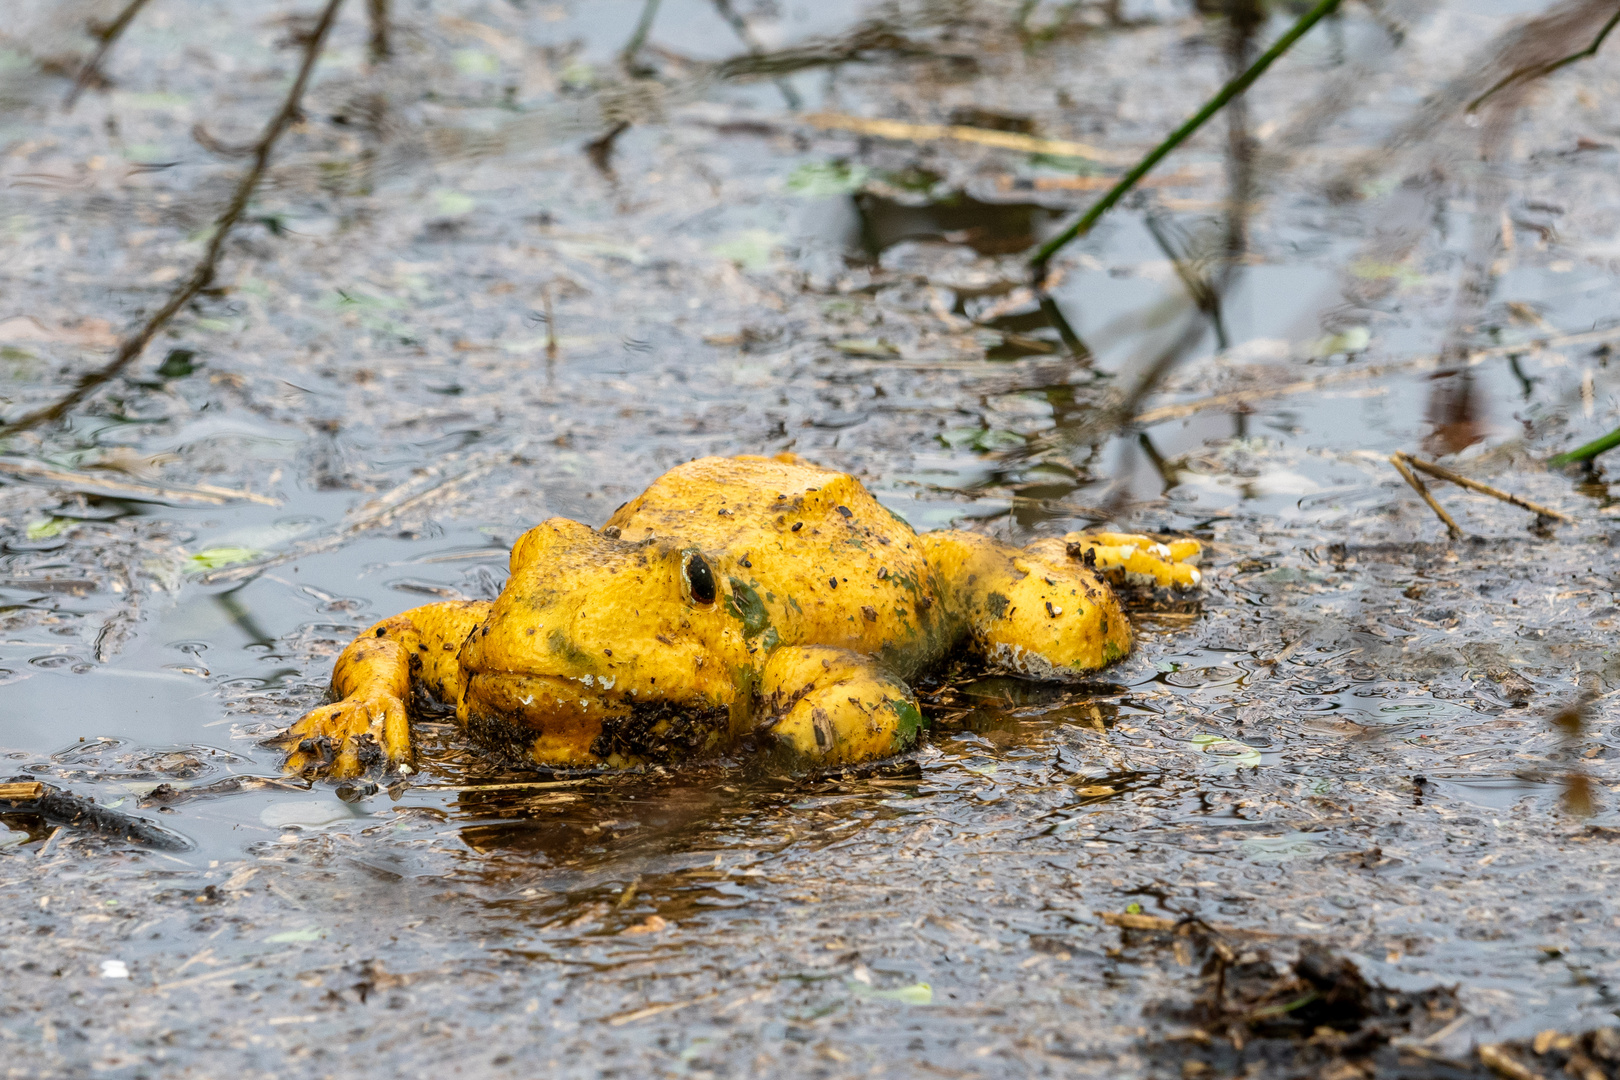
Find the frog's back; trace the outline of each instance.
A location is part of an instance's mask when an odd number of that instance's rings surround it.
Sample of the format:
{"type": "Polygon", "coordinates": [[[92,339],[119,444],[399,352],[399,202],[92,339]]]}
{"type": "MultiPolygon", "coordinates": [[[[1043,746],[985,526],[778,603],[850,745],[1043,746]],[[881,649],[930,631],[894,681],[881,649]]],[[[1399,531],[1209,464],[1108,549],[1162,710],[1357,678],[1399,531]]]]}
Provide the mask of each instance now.
{"type": "Polygon", "coordinates": [[[613,515],[604,527],[627,541],[664,540],[723,558],[727,604],[736,608],[745,627],[762,644],[831,644],[886,657],[899,669],[913,668],[939,651],[938,587],[913,529],[882,506],[855,478],[784,455],[777,457],[700,458],[671,469],[613,515]]]}
{"type": "Polygon", "coordinates": [[[812,465],[790,454],[774,458],[751,456],[698,458],[673,468],[654,481],[641,495],[618,509],[605,526],[619,528],[623,540],[670,539],[709,549],[730,549],[736,542],[751,543],[759,531],[776,532],[778,517],[789,532],[795,523],[811,529],[842,505],[853,513],[869,510],[910,534],[910,529],[890,516],[853,477],[812,465]]]}

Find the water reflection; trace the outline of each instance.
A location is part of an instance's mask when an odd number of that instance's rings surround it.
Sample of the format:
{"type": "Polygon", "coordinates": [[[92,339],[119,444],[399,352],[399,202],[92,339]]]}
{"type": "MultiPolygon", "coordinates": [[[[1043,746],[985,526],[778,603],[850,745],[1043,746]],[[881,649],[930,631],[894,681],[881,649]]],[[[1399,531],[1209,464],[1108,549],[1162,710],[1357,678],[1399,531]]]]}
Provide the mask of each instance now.
{"type": "Polygon", "coordinates": [[[861,242],[867,253],[874,259],[893,246],[908,241],[940,241],[964,245],[983,255],[1013,254],[1028,250],[1052,232],[1061,212],[1036,204],[983,201],[958,190],[935,195],[926,193],[939,178],[927,176],[915,182],[925,185],[925,193],[910,195],[896,186],[883,193],[870,186],[854,197],[859,214],[861,242]]]}
{"type": "Polygon", "coordinates": [[[1490,431],[1478,397],[1474,375],[1471,369],[1436,372],[1431,379],[1426,419],[1431,429],[1422,444],[1424,450],[1435,455],[1457,454],[1485,438],[1490,431]]]}

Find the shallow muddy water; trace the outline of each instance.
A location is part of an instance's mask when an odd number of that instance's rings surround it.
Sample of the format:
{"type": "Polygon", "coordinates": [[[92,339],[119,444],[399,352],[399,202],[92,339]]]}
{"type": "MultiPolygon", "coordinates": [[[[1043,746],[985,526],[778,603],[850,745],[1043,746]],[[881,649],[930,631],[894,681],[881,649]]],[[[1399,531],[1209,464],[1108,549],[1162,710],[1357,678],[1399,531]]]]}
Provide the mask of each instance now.
{"type": "MultiPolygon", "coordinates": [[[[953,5],[664,2],[635,61],[620,63],[640,2],[400,4],[391,61],[370,65],[363,5],[344,10],[294,127],[207,292],[88,407],[0,448],[0,776],[32,776],[183,835],[182,852],[128,846],[26,814],[0,814],[0,1067],[8,1076],[649,1075],[1181,1075],[1178,1013],[1204,985],[1181,947],[1127,933],[1101,915],[1196,916],[1286,963],[1319,942],[1393,990],[1455,986],[1459,1010],[1414,1029],[1431,1053],[1464,1062],[1472,1046],[1615,1023],[1620,917],[1610,886],[1620,825],[1615,501],[1603,471],[1551,473],[1539,461],[1616,426],[1620,288],[1619,59],[1600,55],[1465,116],[1530,3],[1356,5],[1311,33],[1249,93],[1245,116],[1213,122],[1054,266],[1046,309],[1027,289],[1026,256],[1221,84],[1236,53],[1226,22],[1174,3],[953,5]],[[668,466],[700,454],[791,451],[852,472],[919,530],[956,524],[1020,541],[1099,523],[1200,536],[1211,550],[1202,600],[1139,614],[1136,652],[1083,688],[1041,687],[963,670],[928,691],[935,728],[920,750],[869,774],[796,779],[744,762],[612,777],[548,777],[497,770],[447,724],[419,725],[420,773],[377,791],[285,780],[264,741],[322,698],[337,650],[375,619],[438,598],[495,594],[514,537],[551,514],[596,524],[668,466]],[[1518,509],[1435,482],[1468,537],[1455,542],[1385,460],[1396,449],[1434,458],[1575,517],[1546,528],[1518,509]],[[850,131],[849,115],[1084,142],[1094,158],[850,131]],[[1140,402],[1130,390],[1153,367],[1168,373],[1140,402]]],[[[207,149],[250,142],[285,93],[310,5],[154,0],[108,56],[110,85],[60,105],[101,4],[25,4],[0,33],[0,341],[5,417],[55,399],[191,269],[242,162],[207,149]]],[[[1271,41],[1294,15],[1279,10],[1254,36],[1271,41]]]]}

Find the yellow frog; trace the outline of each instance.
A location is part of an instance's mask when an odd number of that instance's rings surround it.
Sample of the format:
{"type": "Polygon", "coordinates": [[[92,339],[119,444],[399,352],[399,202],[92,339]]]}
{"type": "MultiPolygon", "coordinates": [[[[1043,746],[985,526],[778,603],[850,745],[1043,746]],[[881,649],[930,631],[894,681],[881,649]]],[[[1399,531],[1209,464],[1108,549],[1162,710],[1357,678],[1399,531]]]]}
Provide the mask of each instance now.
{"type": "Polygon", "coordinates": [[[966,531],[917,532],[882,506],[854,477],[784,456],[698,459],[670,470],[597,529],[556,517],[525,532],[511,549],[509,581],[495,601],[436,602],[381,621],[343,651],[334,669],[334,703],[314,710],[292,725],[287,742],[289,772],[345,777],[380,768],[410,769],[409,705],[415,692],[454,713],[472,739],[517,763],[548,768],[614,768],[718,756],[752,745],[775,750],[801,769],[849,764],[890,756],[913,745],[926,724],[906,681],[965,646],[1000,670],[1040,679],[1074,680],[1126,654],[1132,631],[1107,578],[1188,590],[1199,586],[1198,542],[1099,532],[1037,540],[1020,549],[966,531]]]}

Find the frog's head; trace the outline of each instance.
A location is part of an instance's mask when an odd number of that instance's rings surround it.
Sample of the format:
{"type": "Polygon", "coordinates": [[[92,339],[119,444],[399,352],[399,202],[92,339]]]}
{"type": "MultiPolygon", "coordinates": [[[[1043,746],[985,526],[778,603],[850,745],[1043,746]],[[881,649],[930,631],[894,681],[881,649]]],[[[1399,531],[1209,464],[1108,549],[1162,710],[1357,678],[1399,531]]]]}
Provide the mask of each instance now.
{"type": "Polygon", "coordinates": [[[460,655],[467,677],[467,720],[530,760],[558,764],[621,763],[658,756],[658,743],[685,754],[726,737],[737,692],[733,667],[748,648],[728,607],[730,557],[661,540],[625,541],[612,529],[598,530],[558,517],[534,527],[517,541],[511,552],[511,576],[484,625],[469,640],[460,655]]]}

